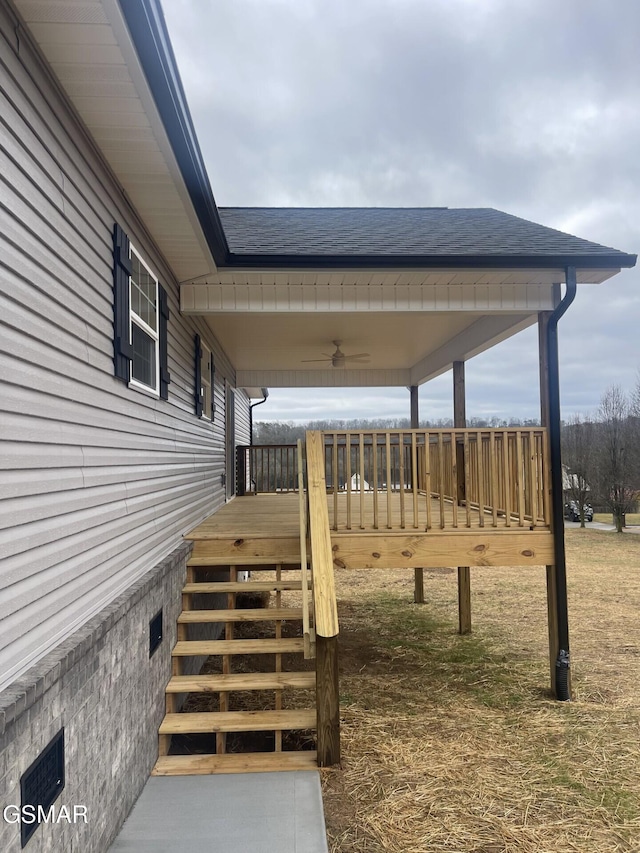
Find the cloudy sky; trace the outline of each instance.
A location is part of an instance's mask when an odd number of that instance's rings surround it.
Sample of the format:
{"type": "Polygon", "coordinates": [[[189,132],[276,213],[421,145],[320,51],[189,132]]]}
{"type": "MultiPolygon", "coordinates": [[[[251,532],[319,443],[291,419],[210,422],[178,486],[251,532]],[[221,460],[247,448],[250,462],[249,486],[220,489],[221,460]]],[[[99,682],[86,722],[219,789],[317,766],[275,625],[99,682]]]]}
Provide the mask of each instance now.
{"type": "MultiPolygon", "coordinates": [[[[164,11],[216,200],[220,206],[405,206],[494,207],[633,254],[640,250],[640,6],[637,0],[618,0],[613,6],[601,0],[164,0],[164,11]]],[[[603,285],[584,286],[560,326],[563,415],[594,410],[604,389],[616,382],[631,390],[640,369],[640,271],[625,271],[603,285]]],[[[537,417],[537,331],[531,329],[467,363],[468,416],[537,417]]],[[[276,389],[255,416],[271,419],[408,415],[408,392],[403,389],[317,393],[276,389]]],[[[451,375],[446,375],[420,388],[420,417],[448,417],[451,413],[451,375]]]]}

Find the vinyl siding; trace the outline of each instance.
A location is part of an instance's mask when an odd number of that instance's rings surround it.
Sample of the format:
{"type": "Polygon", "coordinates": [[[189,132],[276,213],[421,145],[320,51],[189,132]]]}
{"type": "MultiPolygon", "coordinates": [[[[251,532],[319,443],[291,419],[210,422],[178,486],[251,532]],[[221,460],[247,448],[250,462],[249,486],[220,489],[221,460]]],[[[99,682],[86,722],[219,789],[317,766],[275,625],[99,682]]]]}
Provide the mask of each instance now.
{"type": "MultiPolygon", "coordinates": [[[[225,464],[225,380],[235,385],[235,371],[203,320],[179,315],[178,285],[167,266],[24,37],[17,56],[13,25],[0,1],[0,688],[108,603],[179,544],[182,534],[225,502],[221,478],[225,464]],[[131,389],[113,377],[112,228],[118,221],[167,291],[171,314],[168,325],[169,399],[165,402],[131,389]],[[215,423],[197,419],[194,409],[194,335],[198,332],[215,354],[215,423]]],[[[236,424],[248,421],[246,394],[237,394],[236,424]]]]}
{"type": "Polygon", "coordinates": [[[250,445],[250,435],[249,400],[244,390],[240,389],[236,394],[235,403],[236,401],[235,422],[235,445],[250,445]]]}

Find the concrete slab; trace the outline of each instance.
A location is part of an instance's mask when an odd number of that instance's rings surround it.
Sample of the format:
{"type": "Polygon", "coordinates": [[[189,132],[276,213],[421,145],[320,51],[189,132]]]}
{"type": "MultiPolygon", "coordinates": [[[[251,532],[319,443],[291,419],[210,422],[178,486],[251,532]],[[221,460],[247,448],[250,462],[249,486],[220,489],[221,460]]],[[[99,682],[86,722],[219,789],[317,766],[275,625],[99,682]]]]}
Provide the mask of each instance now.
{"type": "Polygon", "coordinates": [[[151,777],[108,853],[246,853],[328,853],[319,773],[312,771],[288,771],[283,772],[244,774],[224,774],[211,776],[151,777]]]}

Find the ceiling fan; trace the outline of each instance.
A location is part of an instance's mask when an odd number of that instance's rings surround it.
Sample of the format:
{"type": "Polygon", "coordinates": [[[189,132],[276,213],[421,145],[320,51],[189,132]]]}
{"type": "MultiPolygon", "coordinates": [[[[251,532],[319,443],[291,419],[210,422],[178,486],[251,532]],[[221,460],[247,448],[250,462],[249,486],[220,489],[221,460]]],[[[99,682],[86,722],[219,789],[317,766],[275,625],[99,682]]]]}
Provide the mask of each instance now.
{"type": "Polygon", "coordinates": [[[335,368],[344,368],[347,361],[357,364],[367,364],[370,354],[368,353],[361,353],[346,355],[342,352],[340,348],[342,341],[338,340],[331,341],[336,348],[332,354],[322,353],[323,358],[317,359],[304,359],[302,363],[323,362],[329,362],[335,368]]]}

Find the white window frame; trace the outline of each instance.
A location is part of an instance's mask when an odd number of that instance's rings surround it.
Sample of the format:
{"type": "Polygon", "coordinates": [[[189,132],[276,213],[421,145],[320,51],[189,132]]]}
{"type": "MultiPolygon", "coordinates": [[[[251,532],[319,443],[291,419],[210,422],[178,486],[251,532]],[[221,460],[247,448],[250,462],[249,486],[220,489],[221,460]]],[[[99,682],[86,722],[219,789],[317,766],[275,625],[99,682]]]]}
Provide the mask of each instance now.
{"type": "Polygon", "coordinates": [[[202,398],[203,409],[201,418],[212,423],[212,409],[214,390],[214,375],[211,368],[212,364],[212,350],[201,340],[200,346],[201,348],[200,371],[201,387],[200,391],[202,398]],[[205,365],[207,369],[208,381],[205,377],[205,365]]]}
{"type": "Polygon", "coordinates": [[[157,277],[133,245],[130,245],[129,258],[136,257],[141,265],[147,272],[155,285],[156,330],[148,325],[133,309],[132,289],[133,287],[132,276],[129,277],[129,336],[130,344],[133,345],[133,328],[134,324],[150,337],[154,342],[155,368],[155,386],[148,385],[133,377],[133,357],[130,364],[130,376],[128,386],[157,398],[160,396],[159,319],[160,306],[159,301],[159,283],[157,277]]]}

